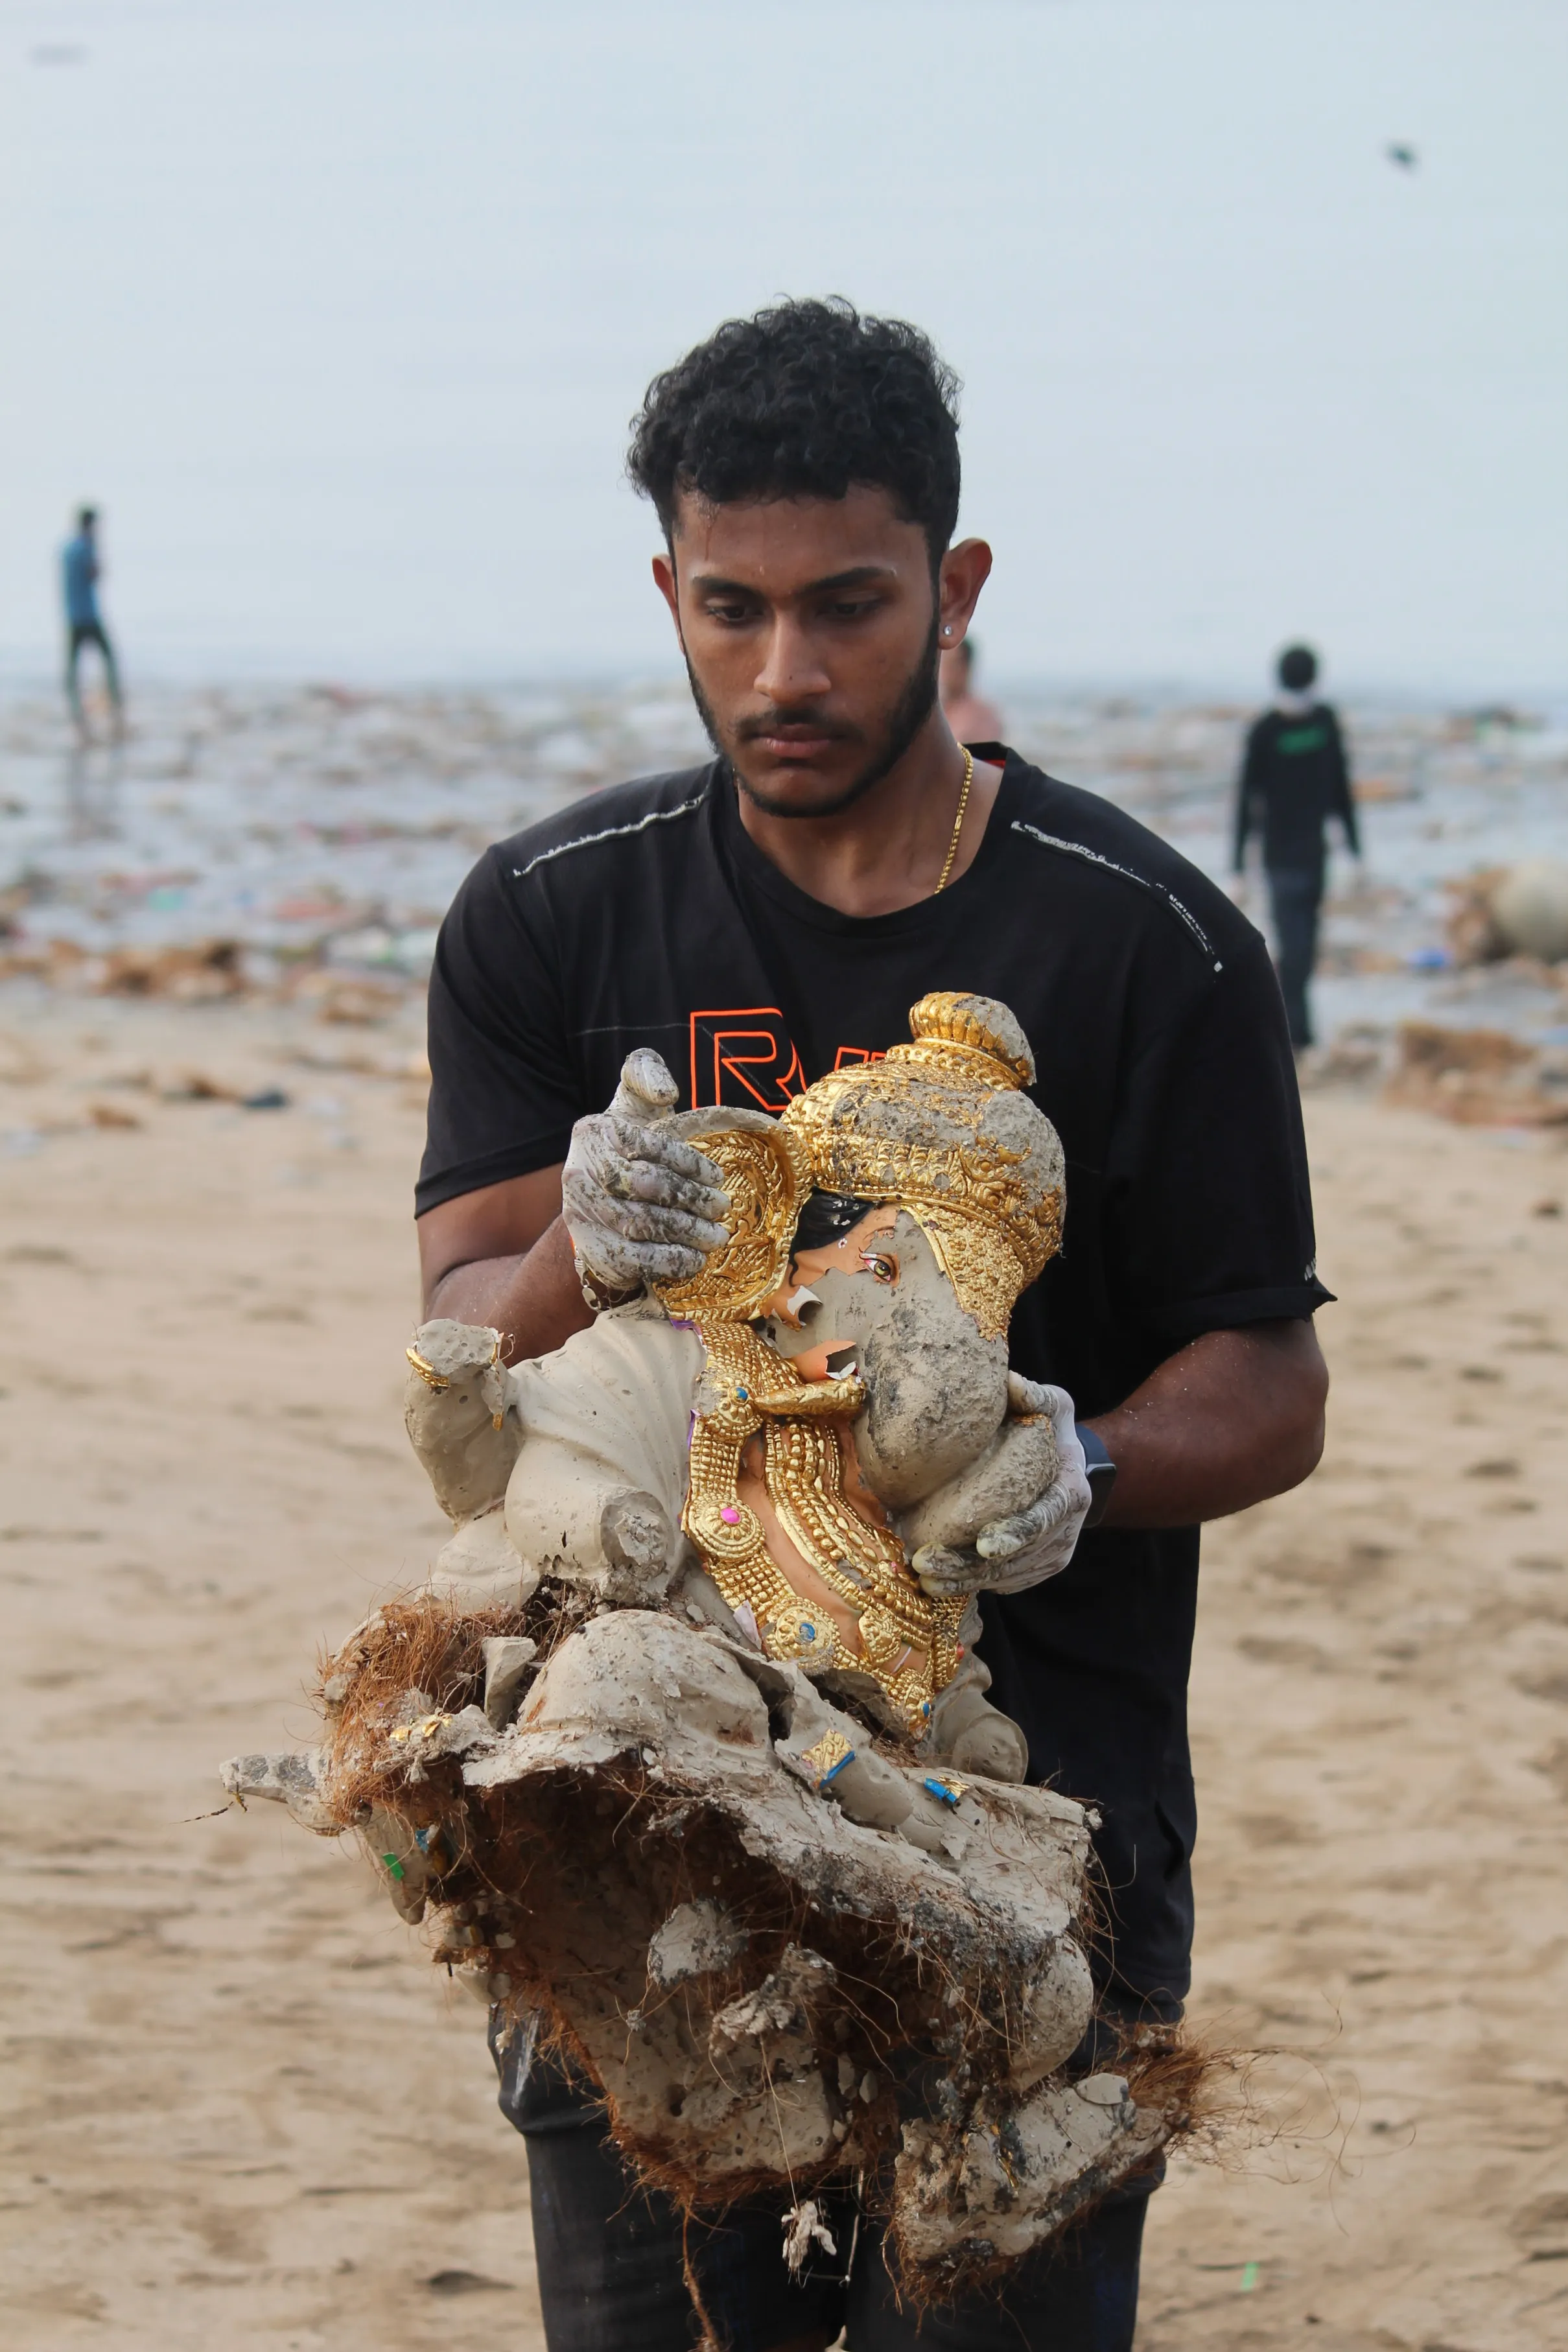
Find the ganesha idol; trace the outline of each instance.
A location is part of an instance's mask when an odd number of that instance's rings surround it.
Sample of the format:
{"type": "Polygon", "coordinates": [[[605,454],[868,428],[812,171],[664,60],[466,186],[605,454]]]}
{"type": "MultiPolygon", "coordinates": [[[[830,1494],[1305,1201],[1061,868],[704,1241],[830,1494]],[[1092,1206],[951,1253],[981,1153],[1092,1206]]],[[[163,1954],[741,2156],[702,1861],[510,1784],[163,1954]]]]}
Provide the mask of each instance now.
{"type": "Polygon", "coordinates": [[[631,2163],[695,2208],[775,2185],[798,2216],[812,2185],[853,2173],[886,2219],[894,2259],[917,2294],[1000,2270],[1158,2151],[1175,2127],[1168,2058],[1124,2049],[1113,2072],[1091,2066],[1090,1813],[1027,1780],[1023,1735],[988,1699],[976,1600],[1062,1482],[1052,1392],[1009,1370],[1010,1310],[1057,1249],[1065,1199],[1059,1138],[1028,1095],[1033,1056],[1011,1013],[985,998],[938,993],[914,1007],[910,1043],[807,1087],[777,1120],[748,1110],[660,1111],[675,1091],[653,1055],[630,1057],[617,1104],[669,1125],[722,1173],[727,1237],[691,1278],[654,1285],[544,1358],[505,1367],[498,1333],[444,1320],[424,1324],[409,1350],[408,1431],[455,1528],[421,1594],[380,1609],[332,1662],[323,1744],[308,1757],[235,1759],[224,1774],[235,1792],[280,1797],[313,1830],[357,1829],[402,1914],[433,1928],[436,1954],[505,2013],[501,2030],[543,2032],[601,2093],[613,2135],[631,2163]]]}

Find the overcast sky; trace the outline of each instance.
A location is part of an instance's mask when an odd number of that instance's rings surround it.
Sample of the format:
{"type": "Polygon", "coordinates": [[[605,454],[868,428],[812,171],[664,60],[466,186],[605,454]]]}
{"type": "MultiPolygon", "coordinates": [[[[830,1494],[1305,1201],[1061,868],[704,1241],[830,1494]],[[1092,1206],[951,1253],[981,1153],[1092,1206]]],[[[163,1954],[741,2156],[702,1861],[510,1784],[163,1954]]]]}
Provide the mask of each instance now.
{"type": "Polygon", "coordinates": [[[54,660],[55,554],[70,506],[89,496],[105,507],[109,606],[131,672],[448,677],[669,667],[666,625],[646,574],[653,523],[621,479],[626,420],[647,376],[724,316],[783,292],[837,292],[925,323],[964,377],[965,523],[998,550],[977,630],[998,677],[1250,688],[1286,635],[1320,638],[1340,684],[1459,696],[1568,690],[1568,8],[1557,0],[0,0],[0,665],[14,676],[54,660]]]}

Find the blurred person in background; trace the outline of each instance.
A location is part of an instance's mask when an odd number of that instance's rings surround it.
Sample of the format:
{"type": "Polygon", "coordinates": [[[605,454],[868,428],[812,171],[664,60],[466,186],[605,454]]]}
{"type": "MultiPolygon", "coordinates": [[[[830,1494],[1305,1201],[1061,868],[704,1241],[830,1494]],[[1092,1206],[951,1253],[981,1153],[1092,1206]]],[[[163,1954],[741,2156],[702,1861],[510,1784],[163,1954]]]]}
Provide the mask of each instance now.
{"type": "Polygon", "coordinates": [[[65,680],[68,706],[79,737],[87,740],[88,731],[81,699],[78,671],[81,653],[89,645],[96,648],[102,661],[117,740],[123,730],[122,701],[117,664],[99,606],[98,585],[101,570],[98,547],[96,509],[84,506],[78,514],[76,533],[66,542],[61,554],[62,588],[68,644],[65,680]]]}
{"type": "Polygon", "coordinates": [[[1244,873],[1248,839],[1260,834],[1280,975],[1291,1044],[1299,1052],[1313,1043],[1307,990],[1314,968],[1326,863],[1325,825],[1331,817],[1340,822],[1349,851],[1361,856],[1347,757],[1337,715],[1314,691],[1319,665],[1312,648],[1295,644],[1280,655],[1277,671],[1280,690],[1274,705],[1255,721],[1249,733],[1238,793],[1234,856],[1235,873],[1244,873]]]}
{"type": "Polygon", "coordinates": [[[1003,721],[995,705],[974,694],[973,680],[977,649],[972,639],[968,637],[940,655],[939,694],[943,711],[953,737],[961,744],[1000,742],[1003,733],[1003,721]]]}

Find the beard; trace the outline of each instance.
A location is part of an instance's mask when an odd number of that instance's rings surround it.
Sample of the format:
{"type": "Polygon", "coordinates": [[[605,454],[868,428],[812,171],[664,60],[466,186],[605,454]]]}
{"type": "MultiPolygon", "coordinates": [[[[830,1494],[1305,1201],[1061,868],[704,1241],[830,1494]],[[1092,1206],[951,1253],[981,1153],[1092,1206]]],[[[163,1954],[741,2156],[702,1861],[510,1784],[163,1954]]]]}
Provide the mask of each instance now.
{"type": "MultiPolygon", "coordinates": [[[[939,624],[934,608],[928,637],[916,664],[895,699],[882,733],[882,742],[871,751],[864,768],[831,801],[805,807],[759,790],[747,780],[731,746],[725,741],[714,713],[687,657],[686,667],[695,704],[714,749],[727,762],[739,788],[755,807],[770,816],[815,820],[833,816],[852,806],[886,776],[907,751],[937,702],[939,670],[939,624]]],[[[815,720],[811,709],[776,708],[764,717],[747,720],[741,744],[778,725],[815,720]]],[[[861,730],[844,730],[844,738],[852,740],[861,730]]]]}

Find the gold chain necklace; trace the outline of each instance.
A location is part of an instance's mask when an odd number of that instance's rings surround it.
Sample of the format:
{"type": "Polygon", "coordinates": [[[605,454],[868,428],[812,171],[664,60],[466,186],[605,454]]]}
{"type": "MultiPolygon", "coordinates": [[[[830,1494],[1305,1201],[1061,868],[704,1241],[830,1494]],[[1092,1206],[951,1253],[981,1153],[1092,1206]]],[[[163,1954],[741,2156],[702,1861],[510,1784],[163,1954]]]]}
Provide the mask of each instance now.
{"type": "Polygon", "coordinates": [[[974,776],[974,761],[972,753],[965,747],[962,753],[964,763],[964,775],[952,834],[942,871],[933,895],[940,894],[948,882],[956,854],[974,776]]]}
{"type": "Polygon", "coordinates": [[[833,1422],[789,1412],[789,1368],[747,1326],[707,1322],[697,1327],[706,1353],[709,1409],[693,1419],[688,1496],[682,1522],[728,1605],[750,1607],[768,1654],[820,1669],[832,1663],[867,1672],[889,1695],[915,1738],[929,1722],[932,1696],[951,1680],[958,1662],[957,1630],[966,1601],[932,1601],[910,1574],[904,1547],[891,1531],[873,1528],[851,1508],[842,1492],[842,1459],[833,1422]],[[762,1525],[737,1495],[741,1458],[749,1437],[765,1429],[765,1484],[785,1532],[829,1588],[855,1612],[859,1622],[859,1653],[841,1646],[827,1612],[802,1598],[769,1554],[762,1525]]]}

